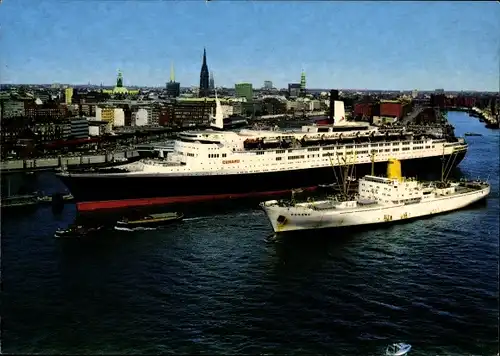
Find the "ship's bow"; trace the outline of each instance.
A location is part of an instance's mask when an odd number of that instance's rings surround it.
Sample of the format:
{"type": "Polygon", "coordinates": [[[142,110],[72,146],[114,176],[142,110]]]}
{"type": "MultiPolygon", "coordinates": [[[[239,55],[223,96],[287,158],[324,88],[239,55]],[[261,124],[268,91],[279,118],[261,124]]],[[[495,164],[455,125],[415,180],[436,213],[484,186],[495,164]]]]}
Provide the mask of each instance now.
{"type": "Polygon", "coordinates": [[[288,208],[279,206],[277,200],[271,200],[260,204],[261,208],[263,209],[267,216],[270,222],[275,233],[295,230],[290,223],[290,216],[288,208]]]}

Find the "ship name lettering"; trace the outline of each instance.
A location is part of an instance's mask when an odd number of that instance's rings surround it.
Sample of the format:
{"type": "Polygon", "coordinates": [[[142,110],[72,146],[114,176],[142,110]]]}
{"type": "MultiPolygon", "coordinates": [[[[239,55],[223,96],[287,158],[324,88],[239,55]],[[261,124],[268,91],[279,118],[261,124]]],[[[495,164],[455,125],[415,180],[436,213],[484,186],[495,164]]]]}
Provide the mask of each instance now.
{"type": "Polygon", "coordinates": [[[222,163],[225,164],[231,164],[240,163],[240,160],[223,160],[222,163]]]}

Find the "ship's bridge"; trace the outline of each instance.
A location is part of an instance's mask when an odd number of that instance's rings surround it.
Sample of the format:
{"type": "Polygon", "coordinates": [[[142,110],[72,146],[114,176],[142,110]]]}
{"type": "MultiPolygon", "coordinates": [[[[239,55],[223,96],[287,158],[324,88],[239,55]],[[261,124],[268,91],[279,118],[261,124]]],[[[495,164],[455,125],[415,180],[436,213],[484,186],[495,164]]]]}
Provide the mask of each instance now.
{"type": "Polygon", "coordinates": [[[302,133],[330,133],[352,131],[358,131],[377,130],[377,128],[369,126],[369,123],[361,122],[351,122],[347,123],[334,125],[306,125],[302,126],[302,133]]]}
{"type": "Polygon", "coordinates": [[[216,148],[231,151],[240,150],[243,146],[243,142],[244,138],[239,135],[235,132],[229,131],[220,131],[204,130],[202,131],[195,131],[183,132],[179,134],[179,144],[176,144],[176,151],[183,152],[186,146],[182,143],[195,145],[201,149],[214,149],[212,148],[206,148],[214,145],[218,147],[216,148]],[[205,148],[199,146],[201,145],[205,147],[205,148]]]}
{"type": "Polygon", "coordinates": [[[407,204],[414,203],[418,203],[422,199],[423,193],[422,185],[414,179],[408,179],[389,177],[366,176],[360,180],[358,190],[359,197],[364,200],[375,200],[384,203],[403,203],[407,204]]]}
{"type": "Polygon", "coordinates": [[[179,138],[183,141],[187,141],[192,142],[197,141],[209,143],[220,143],[221,141],[234,140],[238,136],[235,132],[227,131],[211,131],[205,130],[207,131],[193,131],[183,132],[179,134],[179,138]]]}

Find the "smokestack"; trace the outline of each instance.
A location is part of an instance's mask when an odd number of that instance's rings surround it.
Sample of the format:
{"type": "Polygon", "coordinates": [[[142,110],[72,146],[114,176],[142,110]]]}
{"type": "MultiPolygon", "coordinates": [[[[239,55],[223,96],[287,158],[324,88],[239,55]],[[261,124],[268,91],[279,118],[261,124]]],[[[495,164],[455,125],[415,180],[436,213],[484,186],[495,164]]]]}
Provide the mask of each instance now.
{"type": "Polygon", "coordinates": [[[339,99],[339,94],[338,90],[331,90],[330,93],[330,101],[329,114],[329,118],[332,122],[334,120],[335,108],[335,101],[338,101],[339,99]]]}

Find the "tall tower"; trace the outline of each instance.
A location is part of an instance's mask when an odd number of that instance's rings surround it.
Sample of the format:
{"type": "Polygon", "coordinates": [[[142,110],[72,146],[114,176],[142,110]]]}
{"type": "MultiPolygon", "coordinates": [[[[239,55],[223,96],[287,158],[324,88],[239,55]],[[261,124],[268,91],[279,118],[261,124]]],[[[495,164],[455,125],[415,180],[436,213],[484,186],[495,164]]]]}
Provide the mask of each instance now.
{"type": "Polygon", "coordinates": [[[306,76],[304,71],[303,70],[301,74],[300,87],[300,93],[303,98],[306,94],[306,76]]]}
{"type": "Polygon", "coordinates": [[[206,59],[206,49],[204,49],[203,60],[203,61],[200,74],[200,84],[199,97],[207,97],[209,93],[209,73],[207,64],[206,59]]]}
{"type": "Polygon", "coordinates": [[[171,64],[170,75],[170,81],[171,83],[175,82],[175,78],[174,67],[173,61],[171,64]]]}
{"type": "Polygon", "coordinates": [[[123,78],[122,73],[119,69],[118,71],[117,79],[116,86],[117,87],[123,87],[123,78]]]}
{"type": "Polygon", "coordinates": [[[167,96],[172,97],[178,97],[180,94],[180,83],[176,82],[175,79],[174,66],[172,61],[170,72],[170,81],[168,82],[166,86],[167,92],[167,96]]]}
{"type": "Polygon", "coordinates": [[[210,72],[209,83],[209,87],[210,91],[214,91],[215,89],[215,83],[214,79],[213,72],[210,72]]]}

